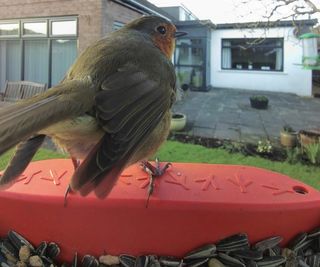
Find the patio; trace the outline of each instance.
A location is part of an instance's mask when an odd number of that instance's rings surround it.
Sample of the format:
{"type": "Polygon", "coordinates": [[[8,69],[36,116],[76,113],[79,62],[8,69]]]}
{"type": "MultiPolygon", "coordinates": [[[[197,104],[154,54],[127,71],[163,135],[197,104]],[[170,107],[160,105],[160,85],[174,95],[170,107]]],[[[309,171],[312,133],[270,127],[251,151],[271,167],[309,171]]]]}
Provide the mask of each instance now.
{"type": "Polygon", "coordinates": [[[285,124],[289,124],[296,131],[307,128],[320,127],[320,98],[314,98],[300,97],[294,94],[241,90],[215,88],[207,92],[188,91],[183,98],[183,100],[176,103],[173,111],[187,114],[188,121],[186,129],[184,133],[193,136],[197,136],[209,138],[226,139],[234,141],[248,142],[255,143],[260,140],[268,139],[275,144],[279,141],[279,132],[285,124]],[[259,110],[251,108],[249,98],[254,95],[266,95],[269,99],[269,105],[267,110],[259,110]]]}

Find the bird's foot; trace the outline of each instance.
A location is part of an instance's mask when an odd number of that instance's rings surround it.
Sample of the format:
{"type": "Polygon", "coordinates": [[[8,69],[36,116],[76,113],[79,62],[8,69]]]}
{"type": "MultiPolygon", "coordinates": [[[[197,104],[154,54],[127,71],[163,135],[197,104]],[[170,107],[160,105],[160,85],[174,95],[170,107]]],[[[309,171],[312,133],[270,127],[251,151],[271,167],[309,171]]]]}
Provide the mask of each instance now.
{"type": "Polygon", "coordinates": [[[148,187],[148,195],[146,205],[147,208],[148,206],[150,197],[152,194],[154,190],[154,186],[155,178],[158,177],[162,176],[168,168],[173,164],[169,163],[166,163],[162,168],[158,159],[157,157],[155,161],[155,166],[153,166],[150,162],[146,161],[142,161],[141,165],[142,165],[143,170],[148,173],[150,181],[148,187]]]}
{"type": "MultiPolygon", "coordinates": [[[[64,207],[68,206],[67,205],[67,198],[69,194],[73,192],[71,188],[70,184],[69,184],[65,192],[64,197],[64,207]]],[[[71,158],[73,165],[75,171],[79,166],[80,164],[80,160],[77,159],[73,157],[71,157],[71,158]]]]}
{"type": "Polygon", "coordinates": [[[67,205],[67,198],[69,194],[73,192],[71,188],[70,184],[69,184],[64,194],[64,207],[68,206],[67,205]]]}

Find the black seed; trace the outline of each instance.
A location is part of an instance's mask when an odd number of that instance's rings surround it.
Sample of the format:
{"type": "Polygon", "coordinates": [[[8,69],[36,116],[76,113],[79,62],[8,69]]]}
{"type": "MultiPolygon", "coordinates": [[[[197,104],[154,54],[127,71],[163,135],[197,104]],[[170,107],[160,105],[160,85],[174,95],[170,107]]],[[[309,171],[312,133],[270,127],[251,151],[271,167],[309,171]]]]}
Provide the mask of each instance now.
{"type": "Polygon", "coordinates": [[[83,267],[99,267],[99,262],[94,256],[90,255],[86,255],[82,258],[81,265],[83,267]]]}
{"type": "Polygon", "coordinates": [[[262,251],[254,250],[244,249],[246,250],[240,250],[231,252],[230,255],[236,257],[244,259],[259,260],[263,258],[263,253],[262,251]]]}
{"type": "Polygon", "coordinates": [[[258,250],[260,251],[264,251],[273,248],[281,243],[283,239],[281,236],[273,236],[275,237],[271,237],[258,242],[252,246],[254,247],[253,248],[258,250]]]}
{"type": "Polygon", "coordinates": [[[127,267],[134,267],[136,262],[136,257],[129,255],[128,255],[123,254],[119,256],[119,260],[122,266],[127,267]]]}
{"type": "Polygon", "coordinates": [[[46,256],[52,259],[55,259],[60,253],[60,248],[56,243],[52,242],[50,242],[47,247],[46,252],[46,256]]]}
{"type": "Polygon", "coordinates": [[[216,247],[214,244],[210,244],[196,249],[188,253],[187,254],[184,258],[184,260],[190,260],[195,259],[208,258],[212,257],[216,255],[216,247]]]}
{"type": "Polygon", "coordinates": [[[30,251],[34,252],[35,250],[34,248],[29,241],[28,241],[22,236],[16,232],[14,231],[9,231],[7,237],[8,235],[8,238],[15,248],[19,251],[21,247],[21,246],[26,245],[30,248],[30,251]]]}
{"type": "Polygon", "coordinates": [[[217,251],[226,252],[227,252],[249,248],[249,244],[247,234],[241,233],[239,234],[233,235],[226,238],[218,242],[216,246],[217,247],[217,251]]]}

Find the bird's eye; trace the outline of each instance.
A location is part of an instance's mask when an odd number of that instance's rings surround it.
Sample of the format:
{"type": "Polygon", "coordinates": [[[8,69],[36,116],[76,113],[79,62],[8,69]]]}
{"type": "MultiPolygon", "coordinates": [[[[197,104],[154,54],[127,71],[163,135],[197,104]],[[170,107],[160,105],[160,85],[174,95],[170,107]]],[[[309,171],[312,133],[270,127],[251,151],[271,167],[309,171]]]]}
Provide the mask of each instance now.
{"type": "Polygon", "coordinates": [[[162,34],[165,34],[166,32],[166,28],[163,26],[159,26],[158,28],[157,26],[157,31],[162,34]]]}

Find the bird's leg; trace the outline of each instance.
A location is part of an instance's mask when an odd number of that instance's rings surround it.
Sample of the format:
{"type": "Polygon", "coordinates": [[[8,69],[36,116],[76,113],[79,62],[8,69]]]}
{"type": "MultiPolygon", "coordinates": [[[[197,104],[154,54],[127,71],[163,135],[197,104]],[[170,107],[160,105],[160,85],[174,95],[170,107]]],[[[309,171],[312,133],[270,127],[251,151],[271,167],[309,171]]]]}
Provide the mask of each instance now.
{"type": "Polygon", "coordinates": [[[141,163],[143,170],[149,174],[149,179],[150,181],[148,187],[148,195],[147,200],[146,207],[148,207],[149,199],[153,192],[154,188],[154,182],[156,177],[158,177],[162,176],[165,172],[171,165],[171,163],[167,163],[161,168],[158,158],[156,158],[155,163],[156,166],[153,166],[150,162],[146,161],[142,161],[141,163]]]}
{"type": "MultiPolygon", "coordinates": [[[[65,192],[64,197],[64,204],[65,208],[67,204],[67,198],[68,194],[72,192],[72,190],[70,184],[69,184],[65,192]]],[[[71,157],[71,158],[74,168],[75,171],[79,166],[80,165],[80,161],[73,157],[71,157]]]]}

